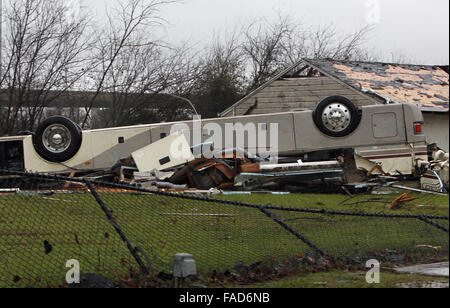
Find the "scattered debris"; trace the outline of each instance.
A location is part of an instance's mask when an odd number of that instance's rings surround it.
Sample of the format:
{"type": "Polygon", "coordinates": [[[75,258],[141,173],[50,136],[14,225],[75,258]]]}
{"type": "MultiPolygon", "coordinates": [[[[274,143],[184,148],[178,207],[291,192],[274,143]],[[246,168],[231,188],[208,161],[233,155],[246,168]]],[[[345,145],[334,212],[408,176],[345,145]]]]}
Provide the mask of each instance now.
{"type": "MultiPolygon", "coordinates": [[[[303,163],[300,159],[297,163],[281,164],[270,164],[260,163],[252,166],[256,172],[241,172],[235,179],[235,187],[239,187],[245,190],[254,190],[264,188],[274,188],[285,187],[289,190],[299,191],[302,187],[310,188],[311,184],[320,185],[326,183],[332,183],[341,184],[345,181],[343,179],[344,171],[341,163],[337,161],[332,161],[303,163]]],[[[336,185],[336,189],[343,187],[336,185]]]]}
{"type": "Polygon", "coordinates": [[[398,193],[398,192],[387,190],[383,190],[385,191],[372,191],[371,194],[374,195],[389,195],[393,194],[398,193]]]}
{"type": "Polygon", "coordinates": [[[445,153],[445,151],[437,150],[432,153],[433,161],[428,163],[428,168],[423,175],[420,180],[421,188],[424,190],[442,193],[449,192],[449,153],[445,153]]]}
{"type": "Polygon", "coordinates": [[[194,157],[186,137],[180,132],[162,139],[132,153],[131,155],[140,173],[141,172],[150,172],[156,170],[161,171],[183,165],[194,160],[194,157]]]}
{"type": "MultiPolygon", "coordinates": [[[[294,192],[323,193],[341,193],[353,198],[356,194],[370,192],[375,195],[389,195],[396,192],[392,189],[406,190],[412,192],[439,194],[447,193],[449,186],[449,154],[437,149],[429,148],[433,160],[424,159],[425,147],[408,148],[399,146],[392,148],[380,147],[376,149],[371,148],[345,151],[339,154],[321,153],[310,153],[289,157],[279,157],[276,162],[263,159],[240,148],[229,149],[214,152],[214,143],[202,144],[190,147],[184,133],[178,132],[136,151],[114,163],[109,169],[80,175],[91,179],[131,184],[153,191],[164,191],[211,195],[218,194],[248,194],[267,193],[283,195],[294,192]],[[200,154],[205,146],[211,149],[211,157],[204,157],[200,154]],[[415,181],[414,187],[402,186],[398,184],[415,181]],[[332,161],[329,157],[338,157],[332,161]]],[[[61,187],[45,187],[44,190],[53,191],[62,190],[67,192],[76,191],[88,191],[86,184],[69,181],[62,183],[61,187]]],[[[392,210],[400,208],[403,204],[417,200],[406,193],[392,201],[386,200],[392,210]]],[[[19,188],[14,187],[0,189],[0,194],[23,193],[19,188]]],[[[112,193],[119,193],[124,191],[103,188],[99,192],[112,193]]],[[[77,171],[71,171],[69,178],[77,177],[77,171]]],[[[365,202],[381,202],[374,199],[365,202]]]]}
{"type": "Polygon", "coordinates": [[[420,248],[427,248],[435,250],[440,250],[444,249],[440,246],[423,245],[422,245],[418,245],[415,247],[420,248]]]}
{"type": "Polygon", "coordinates": [[[9,188],[7,189],[0,189],[0,195],[11,194],[16,194],[20,192],[20,188],[9,188]]]}
{"type": "Polygon", "coordinates": [[[399,197],[394,200],[391,204],[389,208],[389,209],[394,210],[398,209],[405,203],[411,202],[419,199],[416,197],[410,197],[409,193],[404,193],[399,197]]]}
{"type": "Polygon", "coordinates": [[[410,187],[398,185],[393,184],[389,184],[389,187],[398,189],[403,190],[405,190],[413,192],[427,194],[440,195],[444,195],[444,194],[431,191],[419,189],[417,189],[410,187]]]}

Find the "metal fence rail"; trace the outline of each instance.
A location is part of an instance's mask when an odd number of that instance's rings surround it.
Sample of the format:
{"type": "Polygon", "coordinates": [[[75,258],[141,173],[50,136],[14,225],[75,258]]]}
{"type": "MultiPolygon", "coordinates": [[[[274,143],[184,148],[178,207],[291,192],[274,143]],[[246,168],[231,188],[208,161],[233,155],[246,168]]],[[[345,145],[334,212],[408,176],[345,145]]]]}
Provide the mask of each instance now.
{"type": "MultiPolygon", "coordinates": [[[[171,272],[173,254],[186,252],[194,255],[200,273],[222,272],[234,269],[238,263],[248,265],[259,263],[275,266],[292,259],[311,254],[345,259],[354,258],[375,258],[388,261],[410,262],[422,260],[442,260],[448,257],[448,234],[449,216],[405,215],[348,211],[335,211],[294,206],[259,205],[227,200],[212,199],[199,196],[146,190],[138,187],[54,176],[6,171],[0,171],[0,242],[0,287],[52,287],[65,285],[66,262],[72,259],[79,260],[82,273],[97,273],[116,280],[141,272],[157,275],[161,272],[171,272]]],[[[346,203],[363,202],[370,199],[356,196],[346,203]]],[[[429,194],[423,202],[436,204],[435,196],[429,194]]]]}

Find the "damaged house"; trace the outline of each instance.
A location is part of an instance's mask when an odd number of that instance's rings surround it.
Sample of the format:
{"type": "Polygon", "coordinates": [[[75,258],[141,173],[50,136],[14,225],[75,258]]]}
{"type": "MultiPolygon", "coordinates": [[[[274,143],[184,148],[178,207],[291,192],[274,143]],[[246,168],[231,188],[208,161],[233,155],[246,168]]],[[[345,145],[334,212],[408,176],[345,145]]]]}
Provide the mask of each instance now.
{"type": "Polygon", "coordinates": [[[254,91],[220,114],[221,117],[226,117],[246,115],[271,114],[281,112],[311,110],[315,108],[320,101],[330,96],[337,95],[345,96],[359,106],[363,106],[379,104],[410,103],[419,106],[423,114],[425,122],[425,130],[429,144],[435,144],[444,151],[449,152],[449,79],[448,66],[407,65],[369,62],[362,62],[340,61],[328,59],[318,60],[304,59],[286,69],[254,91]]]}

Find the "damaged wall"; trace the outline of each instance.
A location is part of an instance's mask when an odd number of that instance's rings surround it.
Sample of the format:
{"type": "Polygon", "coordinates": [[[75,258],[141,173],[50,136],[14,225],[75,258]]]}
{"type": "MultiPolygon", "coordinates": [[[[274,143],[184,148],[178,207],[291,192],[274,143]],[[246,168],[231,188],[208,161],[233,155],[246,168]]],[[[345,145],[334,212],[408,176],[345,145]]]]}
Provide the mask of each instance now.
{"type": "MultiPolygon", "coordinates": [[[[304,109],[314,109],[318,103],[327,97],[334,95],[339,95],[347,97],[359,106],[369,105],[374,103],[366,97],[328,77],[324,76],[322,77],[284,78],[273,82],[254,96],[250,96],[235,108],[235,116],[248,115],[267,114],[283,112],[289,112],[304,109]]],[[[224,116],[229,117],[233,116],[233,110],[224,116]]]]}
{"type": "Polygon", "coordinates": [[[439,145],[440,148],[449,153],[449,113],[423,113],[424,117],[425,123],[424,129],[427,136],[427,143],[431,144],[435,143],[439,145]]]}

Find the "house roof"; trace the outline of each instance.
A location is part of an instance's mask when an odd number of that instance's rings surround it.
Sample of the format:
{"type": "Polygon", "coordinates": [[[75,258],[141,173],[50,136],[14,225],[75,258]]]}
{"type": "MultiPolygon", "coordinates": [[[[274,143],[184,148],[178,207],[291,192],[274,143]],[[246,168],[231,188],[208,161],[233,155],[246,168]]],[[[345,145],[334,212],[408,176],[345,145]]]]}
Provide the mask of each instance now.
{"type": "MultiPolygon", "coordinates": [[[[424,112],[449,112],[449,79],[448,66],[407,65],[375,62],[367,62],[341,61],[329,59],[304,59],[282,71],[260,87],[250,93],[245,97],[223,112],[221,116],[225,115],[244,102],[250,97],[258,93],[278,79],[282,78],[300,67],[308,66],[316,70],[321,74],[333,78],[338,82],[362,94],[376,102],[393,103],[414,103],[424,112]]],[[[308,78],[304,76],[298,78],[308,78]]]]}
{"type": "Polygon", "coordinates": [[[322,60],[315,59],[311,60],[308,59],[304,61],[310,64],[320,70],[328,73],[356,89],[365,93],[375,95],[383,99],[387,103],[412,103],[418,105],[422,111],[429,112],[449,112],[449,73],[440,66],[410,65],[371,62],[362,62],[340,61],[328,59],[322,60]]]}

